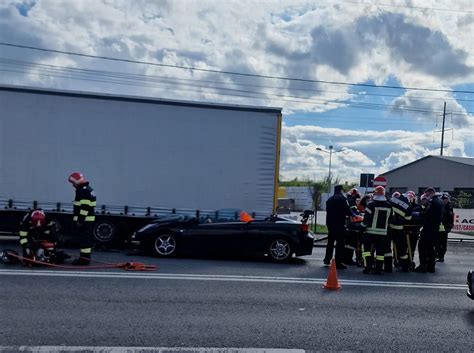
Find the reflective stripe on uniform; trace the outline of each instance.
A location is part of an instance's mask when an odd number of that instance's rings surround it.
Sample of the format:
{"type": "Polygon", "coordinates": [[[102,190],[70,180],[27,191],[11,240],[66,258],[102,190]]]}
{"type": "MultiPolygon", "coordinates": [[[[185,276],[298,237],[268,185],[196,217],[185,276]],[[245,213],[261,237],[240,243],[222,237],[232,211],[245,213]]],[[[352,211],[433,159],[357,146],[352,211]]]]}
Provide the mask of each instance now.
{"type": "Polygon", "coordinates": [[[402,225],[392,225],[391,223],[390,228],[392,229],[399,230],[403,230],[404,226],[402,225]]]}
{"type": "Polygon", "coordinates": [[[369,213],[370,214],[373,212],[368,208],[366,208],[365,212],[369,213]]]}
{"type": "Polygon", "coordinates": [[[371,252],[370,251],[368,252],[364,252],[362,253],[362,257],[365,257],[363,258],[370,256],[371,256],[371,252]]]}
{"type": "Polygon", "coordinates": [[[390,252],[386,253],[385,252],[384,257],[393,257],[393,254],[390,252]]]}
{"type": "Polygon", "coordinates": [[[82,204],[78,201],[75,201],[74,204],[75,206],[79,206],[82,204]]]}
{"type": "Polygon", "coordinates": [[[367,228],[367,232],[368,234],[377,235],[387,235],[387,231],[383,229],[371,228],[367,228]]]}
{"type": "Polygon", "coordinates": [[[80,248],[80,253],[86,254],[90,254],[92,252],[92,248],[82,248],[81,250],[80,248]]]}
{"type": "Polygon", "coordinates": [[[405,217],[405,212],[404,212],[399,209],[395,207],[393,207],[393,211],[398,214],[402,217],[405,217]]]}
{"type": "Polygon", "coordinates": [[[355,250],[355,247],[349,245],[345,245],[345,247],[346,249],[355,250]]]}
{"type": "Polygon", "coordinates": [[[20,241],[21,246],[22,245],[28,243],[28,240],[25,238],[21,238],[20,241]]]}
{"type": "Polygon", "coordinates": [[[405,220],[410,221],[408,220],[412,220],[412,215],[408,215],[410,216],[406,216],[405,219],[405,220]]]}
{"type": "Polygon", "coordinates": [[[80,205],[85,205],[89,206],[94,207],[96,206],[96,202],[94,201],[93,201],[86,199],[82,199],[79,201],[80,205]]]}
{"type": "Polygon", "coordinates": [[[50,230],[45,230],[44,233],[45,234],[49,235],[50,234],[50,230]]]}
{"type": "Polygon", "coordinates": [[[80,210],[80,215],[87,216],[89,212],[86,210],[80,210]]]}
{"type": "Polygon", "coordinates": [[[376,258],[377,261],[384,261],[384,256],[377,255],[376,258]]]}
{"type": "Polygon", "coordinates": [[[20,231],[19,234],[20,237],[24,237],[28,235],[28,232],[26,231],[20,231]]]}
{"type": "Polygon", "coordinates": [[[73,216],[73,221],[77,221],[78,220],[78,216],[73,216]]]}
{"type": "Polygon", "coordinates": [[[441,223],[439,227],[439,231],[442,232],[446,231],[445,230],[445,228],[443,224],[441,223]]]}
{"type": "Polygon", "coordinates": [[[399,259],[403,259],[404,260],[409,258],[408,255],[404,255],[399,257],[401,258],[399,259]]]}
{"type": "Polygon", "coordinates": [[[85,219],[86,222],[91,222],[95,221],[95,216],[87,216],[85,219]]]}

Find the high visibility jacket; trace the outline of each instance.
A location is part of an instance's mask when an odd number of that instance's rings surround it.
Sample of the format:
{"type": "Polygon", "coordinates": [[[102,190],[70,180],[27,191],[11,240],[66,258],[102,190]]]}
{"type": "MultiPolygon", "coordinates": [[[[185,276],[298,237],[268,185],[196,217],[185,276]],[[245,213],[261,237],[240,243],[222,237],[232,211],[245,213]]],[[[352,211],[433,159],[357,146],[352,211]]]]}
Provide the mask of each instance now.
{"type": "Polygon", "coordinates": [[[382,201],[374,200],[367,205],[366,210],[362,224],[368,234],[379,235],[387,235],[387,230],[392,219],[393,215],[393,211],[390,202],[386,201],[382,201]]]}
{"type": "Polygon", "coordinates": [[[57,240],[56,235],[52,232],[52,228],[54,224],[47,216],[45,219],[45,225],[40,227],[34,227],[31,221],[31,214],[36,210],[31,210],[25,215],[20,224],[19,237],[19,241],[21,246],[25,246],[35,240],[46,240],[54,242],[58,241],[57,240]]]}
{"type": "Polygon", "coordinates": [[[390,201],[393,211],[393,216],[391,220],[390,227],[392,229],[399,230],[403,230],[405,224],[408,224],[411,219],[411,207],[408,199],[402,194],[398,198],[392,197],[390,201]]]}
{"type": "Polygon", "coordinates": [[[89,183],[85,183],[76,187],[76,193],[75,197],[74,206],[73,222],[82,224],[84,222],[95,222],[95,217],[96,197],[92,187],[90,187],[89,183]]]}
{"type": "Polygon", "coordinates": [[[359,210],[358,210],[356,198],[349,194],[347,196],[347,201],[349,205],[352,212],[357,215],[358,213],[359,215],[359,210]]]}

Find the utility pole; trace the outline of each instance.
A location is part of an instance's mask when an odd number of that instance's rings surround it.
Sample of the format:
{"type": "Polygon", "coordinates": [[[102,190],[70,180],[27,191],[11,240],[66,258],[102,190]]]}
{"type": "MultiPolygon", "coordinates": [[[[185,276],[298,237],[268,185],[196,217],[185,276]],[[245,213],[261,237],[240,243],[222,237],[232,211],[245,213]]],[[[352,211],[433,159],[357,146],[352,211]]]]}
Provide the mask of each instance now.
{"type": "Polygon", "coordinates": [[[444,102],[443,119],[442,125],[442,129],[441,142],[440,155],[443,156],[444,138],[445,123],[446,111],[446,102],[444,102]]]}

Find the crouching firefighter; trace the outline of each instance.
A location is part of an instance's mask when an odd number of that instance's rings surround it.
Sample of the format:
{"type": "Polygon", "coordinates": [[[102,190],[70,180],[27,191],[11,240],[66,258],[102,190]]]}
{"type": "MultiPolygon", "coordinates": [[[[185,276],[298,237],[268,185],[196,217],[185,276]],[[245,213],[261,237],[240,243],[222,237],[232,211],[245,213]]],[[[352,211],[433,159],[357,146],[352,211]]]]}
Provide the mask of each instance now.
{"type": "Polygon", "coordinates": [[[55,263],[61,263],[70,256],[66,254],[65,252],[56,250],[58,239],[53,230],[54,222],[46,216],[42,210],[39,209],[35,210],[31,210],[25,215],[20,224],[19,237],[19,241],[23,251],[24,264],[31,264],[27,259],[55,263]],[[46,242],[48,243],[47,255],[43,247],[46,242]]]}
{"type": "Polygon", "coordinates": [[[374,191],[373,201],[368,204],[365,212],[364,219],[361,225],[365,229],[365,233],[363,236],[363,249],[362,255],[364,262],[364,268],[363,272],[367,274],[373,270],[374,265],[373,251],[376,255],[375,260],[375,274],[382,274],[382,271],[384,263],[384,255],[386,247],[387,235],[388,227],[391,221],[393,215],[393,211],[390,202],[388,202],[385,196],[385,188],[381,186],[377,186],[374,191]]]}
{"type": "Polygon", "coordinates": [[[94,209],[96,205],[96,197],[92,188],[81,173],[75,172],[69,176],[68,180],[76,190],[75,195],[73,219],[73,223],[76,233],[79,237],[80,247],[80,253],[79,258],[74,260],[71,264],[75,265],[89,265],[92,251],[92,235],[95,218],[95,214],[94,209]]]}

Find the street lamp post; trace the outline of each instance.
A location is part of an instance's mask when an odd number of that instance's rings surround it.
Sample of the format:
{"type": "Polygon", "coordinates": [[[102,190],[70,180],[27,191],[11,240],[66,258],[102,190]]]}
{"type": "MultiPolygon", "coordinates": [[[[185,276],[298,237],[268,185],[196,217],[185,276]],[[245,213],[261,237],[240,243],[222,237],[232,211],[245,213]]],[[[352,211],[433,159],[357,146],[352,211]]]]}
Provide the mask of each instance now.
{"type": "Polygon", "coordinates": [[[329,147],[329,151],[319,148],[315,148],[319,151],[321,151],[329,154],[329,163],[328,178],[329,188],[328,193],[331,193],[331,189],[332,183],[331,174],[332,158],[332,154],[335,153],[343,151],[345,149],[344,147],[339,150],[334,151],[334,148],[331,144],[329,147]]]}

